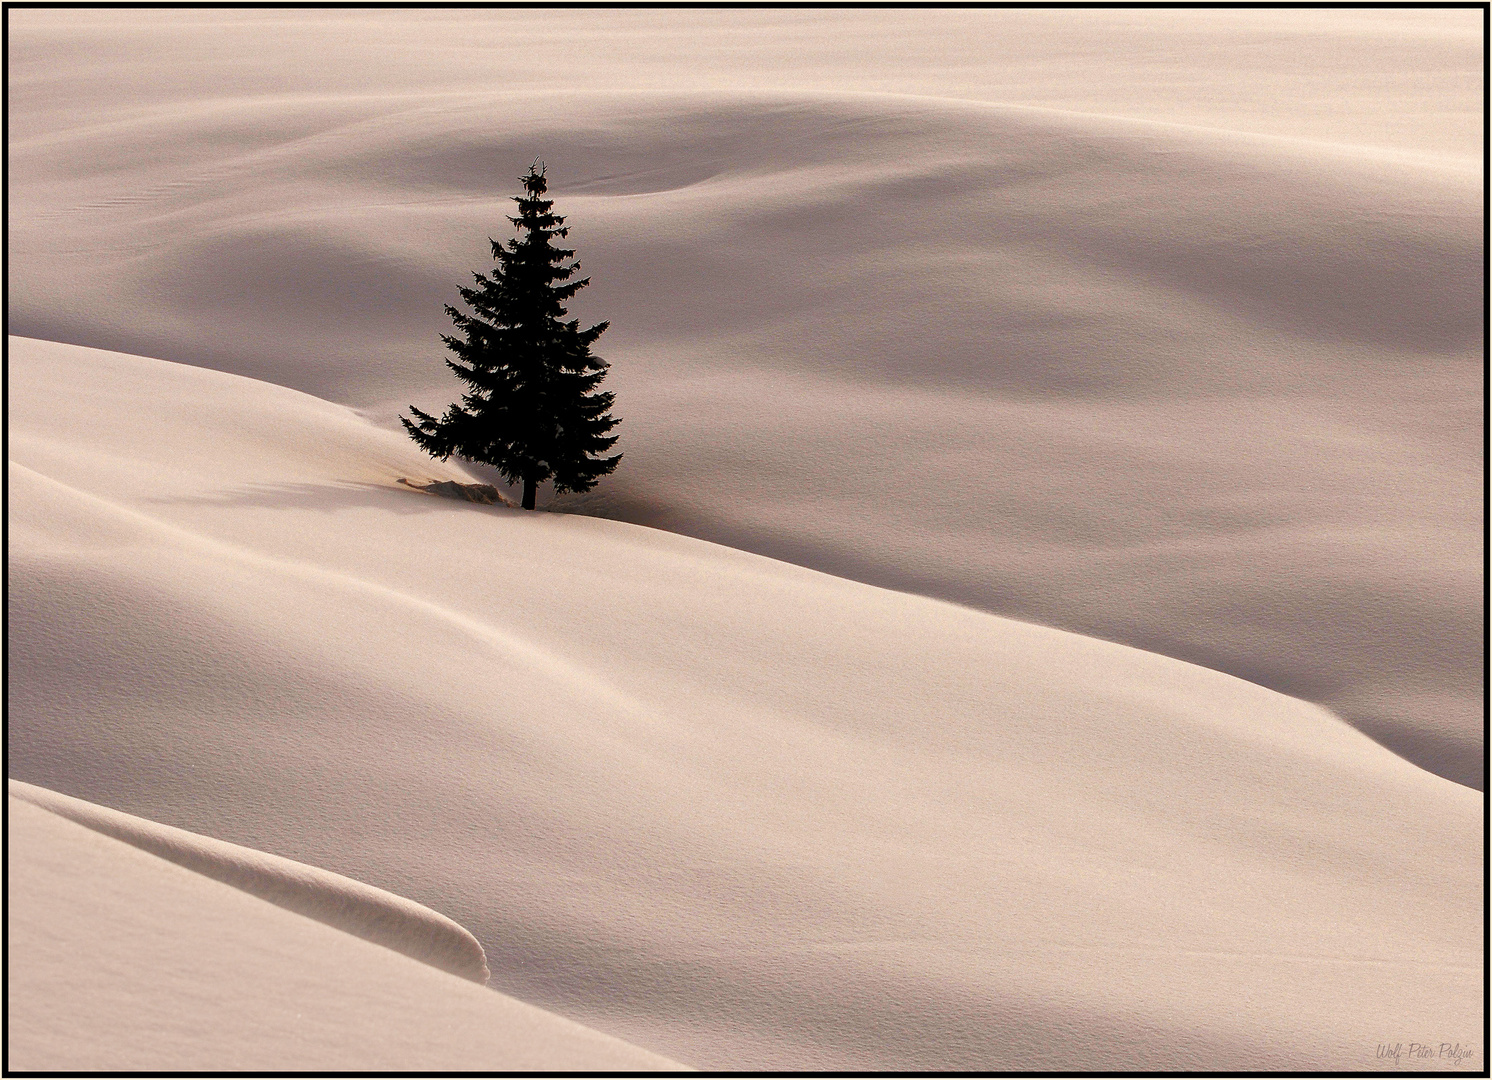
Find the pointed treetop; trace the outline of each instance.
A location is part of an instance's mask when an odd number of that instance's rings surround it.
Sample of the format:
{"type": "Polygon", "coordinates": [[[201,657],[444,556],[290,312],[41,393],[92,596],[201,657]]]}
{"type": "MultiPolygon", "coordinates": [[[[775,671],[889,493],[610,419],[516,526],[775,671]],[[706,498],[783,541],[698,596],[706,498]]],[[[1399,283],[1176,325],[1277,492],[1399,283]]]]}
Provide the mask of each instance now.
{"type": "Polygon", "coordinates": [[[546,165],[537,157],[526,175],[520,178],[526,189],[531,195],[543,195],[547,189],[545,177],[546,165]]]}

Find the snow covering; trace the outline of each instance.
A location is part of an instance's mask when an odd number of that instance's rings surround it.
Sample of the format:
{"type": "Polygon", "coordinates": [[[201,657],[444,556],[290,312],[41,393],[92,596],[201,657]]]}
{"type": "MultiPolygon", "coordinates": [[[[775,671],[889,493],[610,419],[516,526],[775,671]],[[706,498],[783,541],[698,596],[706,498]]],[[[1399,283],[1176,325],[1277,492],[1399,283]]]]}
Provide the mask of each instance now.
{"type": "MultiPolygon", "coordinates": [[[[517,998],[689,1065],[726,1069],[1400,1069],[1379,1045],[1470,1046],[1457,1068],[1483,1071],[1483,223],[1481,10],[279,10],[18,9],[8,12],[9,619],[8,764],[13,779],[252,851],[254,871],[290,859],[444,913],[481,943],[495,994],[20,803],[37,843],[12,880],[122,950],[164,935],[151,896],[211,892],[194,926],[205,942],[251,908],[276,925],[244,923],[245,978],[215,976],[218,951],[161,954],[198,998],[321,994],[314,1033],[276,1013],[254,1061],[353,1062],[358,1032],[385,1031],[411,1062],[447,1002],[517,998]],[[497,478],[419,455],[393,417],[452,401],[441,308],[505,235],[519,174],[540,156],[587,275],[574,317],[605,320],[624,462],[596,491],[537,514],[426,494],[497,478]],[[363,960],[435,979],[358,1016],[363,960]],[[287,927],[356,958],[299,966],[287,927]],[[100,861],[42,858],[66,836],[100,861]]],[[[111,959],[99,1015],[124,1016],[139,958],[97,943],[10,966],[77,1004],[90,948],[111,959]]],[[[188,1060],[229,1068],[248,1032],[197,1010],[161,1039],[188,1060]]],[[[11,1041],[87,1064],[41,997],[12,994],[11,1041]]]]}
{"type": "MultiPolygon", "coordinates": [[[[12,1070],[60,1072],[385,1071],[659,1071],[679,1068],[667,1060],[333,929],[82,825],[118,822],[105,809],[11,783],[7,809],[8,908],[7,1065],[12,1070]]],[[[135,837],[154,831],[149,822],[139,824],[135,837]]]]}
{"type": "Polygon", "coordinates": [[[1459,782],[1482,786],[1482,14],[1466,11],[1010,11],[12,12],[10,81],[10,331],[230,370],[355,406],[388,426],[409,403],[440,412],[457,390],[438,339],[457,286],[490,265],[487,237],[505,238],[518,176],[541,156],[591,285],[574,306],[583,321],[605,320],[626,465],[593,496],[568,506],[697,536],[830,572],[1159,651],[1325,705],[1410,760],[1459,782]]]}
{"type": "Polygon", "coordinates": [[[690,1065],[715,1068],[1250,1068],[1372,1068],[1385,1038],[1472,1042],[1482,1014],[1481,797],[1406,762],[1320,708],[1182,661],[841,578],[633,524],[429,498],[397,478],[470,479],[424,463],[409,440],[305,393],[206,369],[52,343],[10,340],[10,770],[14,778],[336,872],[434,908],[471,930],[485,950],[494,988],[690,1065]]]}
{"type": "Polygon", "coordinates": [[[297,913],[454,974],[484,984],[489,974],[480,944],[465,929],[439,913],[405,899],[321,869],[128,815],[11,779],[8,783],[8,794],[193,871],[297,913]]]}

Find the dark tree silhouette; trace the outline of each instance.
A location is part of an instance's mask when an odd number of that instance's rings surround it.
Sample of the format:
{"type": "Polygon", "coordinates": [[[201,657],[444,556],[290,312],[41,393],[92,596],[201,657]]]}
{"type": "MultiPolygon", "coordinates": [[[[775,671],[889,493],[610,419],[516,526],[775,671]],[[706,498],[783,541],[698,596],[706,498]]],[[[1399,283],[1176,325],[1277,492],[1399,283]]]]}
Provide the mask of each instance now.
{"type": "Polygon", "coordinates": [[[566,304],[590,279],[570,280],[580,263],[564,263],[575,251],[556,247],[552,240],[569,235],[563,218],[552,213],[543,165],[537,161],[521,179],[525,193],[514,197],[521,213],[511,219],[520,234],[505,245],[490,241],[497,265],[489,277],[475,272],[476,287],[458,290],[473,314],[445,307],[460,336],[441,335],[456,358],[445,362],[470,389],[439,420],[410,405],[414,420],[399,418],[414,440],[432,456],[444,460],[453,455],[495,466],[510,483],[523,483],[523,508],[534,510],[537,484],[552,479],[557,492],[591,490],[599,478],[613,471],[622,455],[601,457],[618,439],[609,433],[620,421],[609,414],[614,395],[597,389],[609,365],[589,350],[609,324],[605,321],[581,331],[577,320],[565,321],[566,304]]]}

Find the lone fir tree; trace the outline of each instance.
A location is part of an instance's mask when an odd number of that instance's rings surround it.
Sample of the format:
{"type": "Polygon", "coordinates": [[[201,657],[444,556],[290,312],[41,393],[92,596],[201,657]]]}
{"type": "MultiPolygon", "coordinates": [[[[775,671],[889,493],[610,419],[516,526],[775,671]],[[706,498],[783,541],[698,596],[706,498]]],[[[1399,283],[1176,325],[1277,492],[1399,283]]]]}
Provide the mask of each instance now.
{"type": "Polygon", "coordinates": [[[410,405],[414,420],[399,418],[414,440],[432,456],[444,460],[453,455],[495,466],[510,483],[523,483],[523,509],[534,510],[537,485],[552,478],[557,492],[585,492],[616,468],[622,454],[601,457],[618,439],[609,433],[620,421],[608,414],[615,397],[597,389],[609,365],[589,350],[610,323],[602,322],[582,331],[577,320],[565,321],[566,304],[590,279],[570,280],[580,263],[565,263],[575,251],[554,246],[554,239],[568,236],[563,217],[553,214],[542,163],[536,162],[522,179],[525,193],[514,197],[520,216],[510,218],[520,234],[506,244],[490,241],[497,265],[489,277],[475,272],[476,287],[458,290],[473,315],[445,306],[460,336],[442,335],[443,342],[457,357],[445,362],[470,389],[439,420],[410,405]]]}

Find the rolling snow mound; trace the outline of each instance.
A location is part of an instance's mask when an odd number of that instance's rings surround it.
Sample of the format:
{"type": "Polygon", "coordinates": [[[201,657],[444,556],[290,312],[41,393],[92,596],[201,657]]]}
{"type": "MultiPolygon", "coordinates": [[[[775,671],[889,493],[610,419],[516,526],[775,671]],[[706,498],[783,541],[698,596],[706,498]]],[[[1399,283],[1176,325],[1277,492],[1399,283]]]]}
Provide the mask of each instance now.
{"type": "Polygon", "coordinates": [[[1410,764],[1320,707],[1178,659],[842,578],[637,524],[432,498],[397,480],[472,481],[461,468],[431,464],[408,439],[327,401],[238,375],[62,344],[10,339],[8,757],[12,778],[332,871],[446,913],[482,943],[494,989],[673,1059],[712,1069],[1360,1070],[1393,1066],[1374,1051],[1386,1039],[1473,1044],[1483,1019],[1482,804],[1478,793],[1410,764]]]}
{"type": "MultiPolygon", "coordinates": [[[[677,1064],[359,938],[157,857],[84,824],[90,820],[117,826],[117,814],[13,781],[7,802],[7,1068],[25,1072],[84,1073],[352,1072],[514,1072],[676,1070],[677,1064]]],[[[160,835],[152,822],[131,822],[129,835],[160,835]]]]}
{"type": "Polygon", "coordinates": [[[548,504],[682,533],[831,573],[1160,652],[1320,704],[1420,766],[1473,788],[1483,786],[1483,312],[1482,33],[1477,11],[550,11],[200,13],[179,21],[144,12],[12,12],[8,259],[12,332],[218,368],[351,405],[387,427],[411,403],[439,413],[455,396],[438,335],[451,329],[442,309],[506,235],[517,175],[541,156],[591,286],[575,299],[576,317],[613,323],[597,350],[611,362],[624,466],[590,495],[548,504]]]}

